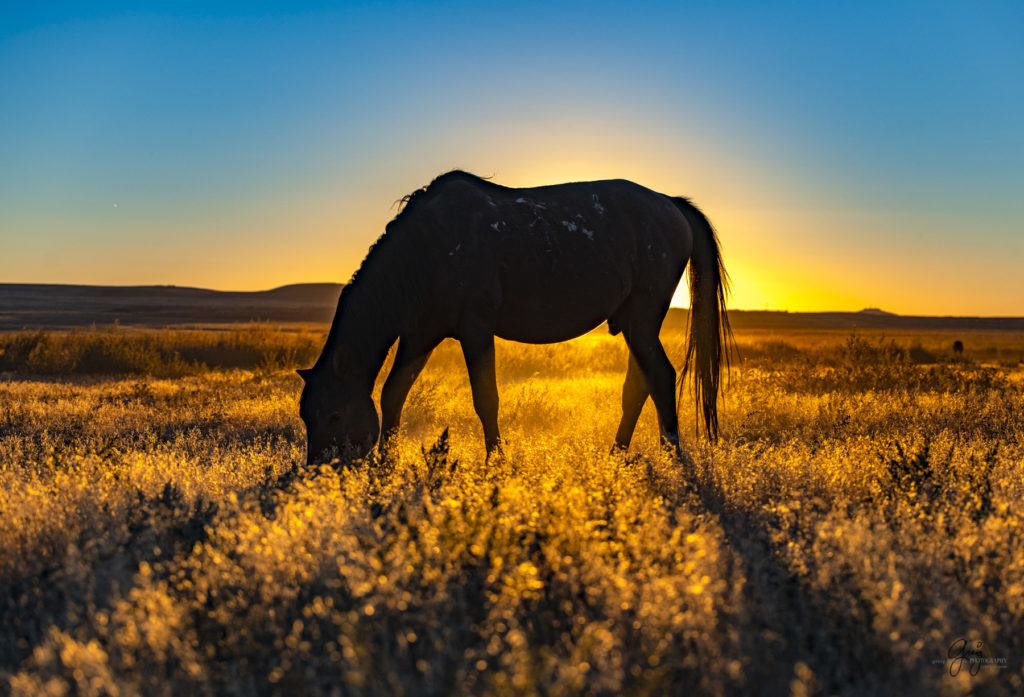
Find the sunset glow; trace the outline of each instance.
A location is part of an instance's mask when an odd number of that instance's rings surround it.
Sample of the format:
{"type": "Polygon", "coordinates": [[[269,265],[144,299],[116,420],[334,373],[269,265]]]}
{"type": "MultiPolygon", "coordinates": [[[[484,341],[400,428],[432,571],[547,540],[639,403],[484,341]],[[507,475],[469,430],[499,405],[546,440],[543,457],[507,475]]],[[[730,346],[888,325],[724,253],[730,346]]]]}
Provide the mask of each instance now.
{"type": "Polygon", "coordinates": [[[455,2],[425,5],[394,3],[324,7],[220,5],[215,9],[103,4],[88,9],[0,9],[0,71],[8,88],[0,109],[0,282],[191,285],[224,289],[263,289],[294,282],[345,281],[394,214],[393,201],[448,169],[463,168],[513,187],[605,178],[627,178],[663,193],[690,196],[718,228],[737,308],[801,311],[876,308],[907,314],[1024,315],[1024,197],[1024,143],[1021,139],[1024,16],[1018,5],[939,6],[910,3],[825,8],[794,3],[762,8],[737,2],[685,8],[674,3],[630,5],[523,5],[513,12],[455,2]]]}

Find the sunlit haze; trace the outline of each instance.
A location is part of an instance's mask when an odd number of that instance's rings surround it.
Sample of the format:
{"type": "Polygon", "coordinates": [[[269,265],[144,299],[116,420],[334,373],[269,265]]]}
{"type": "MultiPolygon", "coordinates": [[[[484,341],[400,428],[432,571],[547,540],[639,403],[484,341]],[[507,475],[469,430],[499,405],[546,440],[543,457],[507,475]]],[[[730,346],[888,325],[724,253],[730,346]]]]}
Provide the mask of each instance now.
{"type": "Polygon", "coordinates": [[[468,3],[175,3],[3,4],[0,16],[0,282],[190,285],[223,289],[263,289],[294,282],[346,281],[394,213],[395,200],[455,166],[515,187],[621,176],[662,192],[690,197],[716,225],[733,285],[731,307],[796,311],[882,309],[903,314],[1024,315],[1024,13],[1019,3],[468,3]]]}

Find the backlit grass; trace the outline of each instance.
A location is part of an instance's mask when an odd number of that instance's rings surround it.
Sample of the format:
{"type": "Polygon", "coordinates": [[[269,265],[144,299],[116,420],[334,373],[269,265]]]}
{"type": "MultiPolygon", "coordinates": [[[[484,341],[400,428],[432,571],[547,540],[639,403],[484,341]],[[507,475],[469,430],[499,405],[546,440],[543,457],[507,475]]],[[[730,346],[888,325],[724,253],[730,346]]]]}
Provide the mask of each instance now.
{"type": "MultiPolygon", "coordinates": [[[[684,399],[681,423],[695,466],[686,470],[659,453],[653,407],[647,405],[629,456],[610,455],[626,354],[620,339],[597,334],[557,346],[498,345],[504,456],[487,464],[458,346],[443,344],[409,397],[395,462],[305,468],[295,365],[308,365],[322,338],[261,328],[228,338],[197,333],[18,335],[36,343],[15,361],[9,336],[0,393],[0,627],[0,671],[12,694],[660,695],[665,694],[1019,694],[1024,688],[1024,370],[1017,365],[1024,340],[1007,335],[992,340],[994,355],[953,356],[944,337],[828,334],[801,336],[746,334],[723,408],[723,439],[713,447],[695,440],[692,402],[684,399]],[[131,363],[142,345],[150,363],[131,363]],[[99,366],[85,371],[83,354],[99,366]]],[[[679,356],[680,337],[667,335],[671,355],[679,356]]]]}

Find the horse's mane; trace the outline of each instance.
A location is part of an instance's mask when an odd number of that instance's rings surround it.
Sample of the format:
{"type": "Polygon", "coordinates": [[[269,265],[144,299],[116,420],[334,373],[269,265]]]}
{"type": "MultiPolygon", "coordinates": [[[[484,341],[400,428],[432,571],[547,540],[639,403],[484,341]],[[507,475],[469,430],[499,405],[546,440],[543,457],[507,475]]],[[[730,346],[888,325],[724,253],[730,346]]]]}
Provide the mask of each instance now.
{"type": "Polygon", "coordinates": [[[399,207],[396,215],[387,225],[384,232],[374,241],[360,265],[343,288],[339,302],[339,308],[351,288],[358,284],[364,271],[393,233],[394,224],[406,218],[439,184],[460,179],[483,185],[489,188],[506,188],[492,182],[488,179],[462,170],[454,169],[437,176],[428,184],[404,196],[394,203],[399,207]]]}
{"type": "Polygon", "coordinates": [[[351,286],[357,283],[364,269],[379,250],[393,228],[394,224],[406,218],[426,196],[440,184],[458,179],[462,179],[491,188],[506,188],[490,181],[486,178],[461,170],[456,169],[444,173],[436,177],[428,184],[398,199],[395,203],[398,207],[397,215],[387,224],[385,230],[370,247],[362,262],[343,289],[342,293],[351,286]]]}
{"type": "MultiPolygon", "coordinates": [[[[385,230],[369,248],[362,262],[342,289],[326,342],[317,363],[319,366],[331,353],[337,338],[344,307],[351,301],[354,291],[361,283],[369,267],[373,266],[378,257],[382,257],[382,250],[396,240],[406,236],[396,227],[396,223],[406,219],[439,185],[455,180],[463,180],[490,189],[502,189],[506,188],[484,178],[462,170],[455,169],[441,174],[433,179],[430,183],[414,191],[395,202],[398,206],[398,211],[394,218],[386,225],[385,230]]],[[[401,278],[395,278],[391,282],[382,284],[379,290],[381,294],[376,306],[381,313],[386,308],[407,307],[418,300],[415,294],[401,278]]]]}
{"type": "Polygon", "coordinates": [[[402,219],[412,210],[416,204],[424,199],[426,194],[433,190],[437,185],[458,179],[462,179],[491,188],[505,188],[491,181],[489,177],[483,177],[461,170],[455,169],[437,176],[428,184],[398,199],[395,203],[398,207],[398,212],[392,222],[396,222],[402,219]]]}

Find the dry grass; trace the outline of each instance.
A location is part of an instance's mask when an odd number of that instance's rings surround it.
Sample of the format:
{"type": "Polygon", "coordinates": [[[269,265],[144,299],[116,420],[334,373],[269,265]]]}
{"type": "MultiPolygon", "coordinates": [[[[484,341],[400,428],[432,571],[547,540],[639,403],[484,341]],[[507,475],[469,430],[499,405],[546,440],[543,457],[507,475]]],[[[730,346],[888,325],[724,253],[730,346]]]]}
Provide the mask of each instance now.
{"type": "Polygon", "coordinates": [[[199,374],[217,368],[249,368],[266,371],[310,363],[318,356],[324,334],[306,329],[288,330],[272,325],[256,323],[243,328],[212,330],[158,330],[109,328],[63,332],[29,331],[0,333],[0,372],[15,371],[41,375],[72,375],[119,374],[176,377],[199,374]]]}
{"type": "MultiPolygon", "coordinates": [[[[487,465],[458,348],[442,345],[410,397],[397,461],[388,466],[306,469],[293,364],[308,364],[321,339],[316,334],[288,335],[263,327],[224,341],[195,333],[85,333],[0,339],[12,373],[0,384],[0,653],[2,677],[13,695],[304,694],[660,695],[665,694],[1020,694],[1024,689],[1024,415],[1024,371],[1014,363],[1024,341],[998,336],[996,356],[953,358],[941,336],[740,336],[744,359],[734,373],[723,415],[724,437],[714,448],[688,439],[697,466],[687,472],[659,454],[652,408],[646,408],[630,457],[610,456],[625,356],[620,340],[597,334],[560,346],[498,346],[505,456],[487,465]],[[949,647],[961,637],[1003,667],[950,661],[949,647]],[[90,349],[114,358],[92,371],[122,375],[79,377],[90,349]],[[15,365],[11,346],[35,341],[15,365]],[[156,359],[131,364],[141,345],[156,359]],[[189,358],[187,346],[205,347],[207,358],[189,358]]],[[[688,403],[680,420],[689,434],[695,418],[688,403]]]]}

